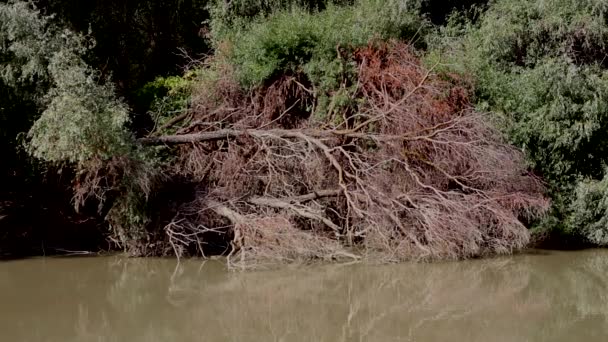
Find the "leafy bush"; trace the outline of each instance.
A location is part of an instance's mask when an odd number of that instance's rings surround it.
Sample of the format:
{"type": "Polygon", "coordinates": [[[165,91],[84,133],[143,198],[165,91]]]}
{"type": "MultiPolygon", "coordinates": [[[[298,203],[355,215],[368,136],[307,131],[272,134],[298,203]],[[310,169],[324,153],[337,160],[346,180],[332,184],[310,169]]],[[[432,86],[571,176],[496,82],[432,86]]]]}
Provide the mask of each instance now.
{"type": "Polygon", "coordinates": [[[608,14],[608,3],[601,0],[585,0],[581,1],[569,0],[537,0],[533,1],[521,0],[503,0],[494,3],[484,17],[479,29],[474,35],[481,53],[491,61],[507,68],[514,65],[530,67],[534,66],[545,57],[565,57],[576,63],[592,64],[604,60],[608,39],[608,27],[605,19],[608,14]]]}
{"type": "Polygon", "coordinates": [[[237,27],[223,36],[217,38],[228,42],[230,48],[228,55],[234,65],[238,66],[239,80],[246,86],[257,86],[276,75],[305,71],[313,83],[321,83],[322,79],[336,70],[341,48],[349,48],[366,45],[373,38],[392,38],[415,39],[420,32],[425,30],[426,24],[417,14],[417,9],[406,1],[392,0],[362,0],[354,6],[346,6],[328,5],[327,10],[310,14],[305,10],[297,8],[280,11],[265,19],[256,21],[244,27],[237,27]]]}
{"type": "Polygon", "coordinates": [[[566,187],[574,181],[578,175],[601,178],[604,171],[603,166],[607,157],[608,129],[608,75],[596,67],[578,66],[563,59],[546,59],[534,68],[522,70],[487,83],[497,92],[489,93],[488,99],[503,111],[509,114],[512,121],[511,134],[513,141],[527,151],[533,166],[543,174],[546,180],[558,187],[566,187]]]}
{"type": "Polygon", "coordinates": [[[128,120],[128,112],[126,107],[114,97],[113,87],[109,84],[98,84],[95,75],[77,56],[61,53],[56,56],[49,67],[54,84],[45,97],[49,103],[40,117],[33,125],[28,135],[31,139],[29,143],[30,151],[33,156],[51,162],[66,162],[78,164],[95,157],[107,159],[117,155],[123,155],[128,152],[132,140],[124,127],[128,120]]]}
{"type": "MultiPolygon", "coordinates": [[[[33,156],[51,162],[59,163],[64,162],[77,164],[94,157],[108,158],[118,154],[124,154],[125,146],[129,144],[129,138],[124,126],[128,119],[128,109],[116,99],[113,88],[110,83],[100,83],[95,72],[83,61],[82,57],[91,46],[85,37],[66,30],[61,30],[50,22],[50,18],[41,16],[40,12],[29,2],[12,2],[0,5],[0,79],[6,87],[13,88],[18,93],[25,90],[25,94],[32,94],[31,100],[37,108],[24,116],[36,121],[29,132],[29,150],[33,156]]],[[[9,125],[8,130],[15,129],[9,125]]],[[[18,122],[19,117],[13,119],[18,122]]]]}
{"type": "Polygon", "coordinates": [[[608,45],[608,27],[606,23],[608,3],[600,0],[577,1],[573,0],[503,0],[493,3],[477,24],[454,20],[443,32],[441,49],[450,54],[453,69],[473,73],[477,79],[477,97],[480,106],[500,114],[513,143],[525,150],[531,165],[550,185],[554,201],[553,216],[540,225],[548,229],[557,229],[584,236],[593,242],[600,242],[598,227],[602,225],[601,215],[588,215],[589,206],[596,207],[599,183],[604,177],[608,154],[605,146],[608,141],[608,79],[606,59],[608,45]],[[454,40],[454,35],[465,33],[461,40],[454,40]]]}
{"type": "Polygon", "coordinates": [[[571,214],[569,218],[568,227],[577,233],[580,233],[593,243],[600,245],[608,245],[608,177],[604,177],[602,180],[586,180],[579,182],[574,193],[576,195],[571,205],[571,214]]]}
{"type": "Polygon", "coordinates": [[[116,97],[112,83],[101,81],[98,73],[85,63],[83,57],[93,45],[87,37],[59,28],[47,17],[42,16],[32,3],[12,1],[0,5],[0,76],[1,94],[17,98],[22,95],[27,106],[15,107],[1,106],[3,121],[8,121],[9,125],[0,127],[0,131],[5,131],[15,135],[27,132],[26,148],[30,155],[46,163],[75,170],[74,190],[76,207],[80,206],[88,197],[94,197],[102,209],[105,200],[119,198],[110,205],[108,220],[121,232],[117,237],[119,243],[127,248],[140,243],[145,220],[134,214],[141,212],[139,207],[149,193],[156,171],[154,162],[149,153],[140,149],[126,126],[129,120],[129,109],[116,97]],[[31,111],[24,114],[13,110],[25,107],[31,111]],[[127,212],[129,215],[115,215],[127,212]]]}
{"type": "Polygon", "coordinates": [[[193,85],[199,78],[199,73],[203,70],[195,68],[181,76],[158,77],[153,81],[148,83],[137,92],[137,97],[141,107],[146,108],[154,121],[157,128],[162,127],[169,121],[177,116],[187,112],[193,85]]]}
{"type": "Polygon", "coordinates": [[[434,24],[443,25],[447,22],[452,14],[465,15],[475,14],[475,11],[471,11],[472,9],[479,8],[484,8],[490,0],[421,0],[421,13],[428,17],[434,24]]]}
{"type": "Polygon", "coordinates": [[[277,11],[270,13],[263,12],[252,19],[237,21],[228,29],[215,31],[216,56],[224,58],[234,66],[237,80],[246,89],[267,85],[286,75],[297,76],[305,89],[313,94],[314,103],[303,110],[320,118],[330,116],[340,108],[346,108],[354,105],[351,101],[356,82],[356,68],[351,55],[355,48],[367,45],[370,41],[397,38],[423,43],[423,37],[429,28],[428,23],[419,15],[420,3],[401,0],[361,0],[352,5],[345,6],[333,3],[324,3],[325,9],[320,11],[310,3],[300,6],[295,2],[282,2],[277,11]]]}
{"type": "Polygon", "coordinates": [[[20,168],[24,163],[17,152],[18,145],[17,138],[21,132],[26,132],[37,117],[38,101],[44,94],[49,78],[46,68],[44,51],[48,51],[47,47],[55,45],[46,30],[49,18],[43,17],[29,4],[25,2],[11,3],[0,3],[0,156],[2,160],[0,167],[0,177],[6,174],[12,174],[11,170],[20,168]]]}
{"type": "Polygon", "coordinates": [[[219,37],[223,36],[236,27],[243,27],[255,19],[261,19],[269,16],[276,12],[294,9],[299,9],[309,13],[316,11],[324,10],[328,4],[341,5],[352,4],[354,0],[259,0],[236,0],[228,2],[217,0],[212,0],[208,7],[211,18],[211,30],[214,36],[219,37]]]}

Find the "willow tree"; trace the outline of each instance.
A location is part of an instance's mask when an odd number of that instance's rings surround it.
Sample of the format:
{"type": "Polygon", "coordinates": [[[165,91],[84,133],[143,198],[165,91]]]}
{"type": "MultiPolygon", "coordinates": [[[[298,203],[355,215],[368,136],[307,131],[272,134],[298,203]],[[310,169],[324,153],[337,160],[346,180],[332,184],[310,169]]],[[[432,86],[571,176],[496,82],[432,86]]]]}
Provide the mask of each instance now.
{"type": "Polygon", "coordinates": [[[101,79],[98,72],[85,63],[84,57],[95,44],[90,38],[60,27],[54,23],[52,17],[43,16],[32,2],[12,1],[0,6],[0,81],[4,103],[13,98],[18,98],[22,104],[18,106],[1,106],[0,113],[2,138],[12,142],[5,153],[15,155],[18,144],[13,141],[20,135],[25,137],[25,149],[29,155],[46,163],[75,170],[74,188],[75,192],[74,202],[77,208],[93,195],[102,208],[108,194],[117,199],[109,205],[110,209],[107,215],[116,241],[123,246],[134,247],[143,237],[144,216],[137,213],[137,209],[148,192],[151,167],[137,147],[131,134],[126,128],[129,118],[128,108],[116,97],[113,85],[101,79]],[[27,107],[27,112],[17,111],[27,107]]]}

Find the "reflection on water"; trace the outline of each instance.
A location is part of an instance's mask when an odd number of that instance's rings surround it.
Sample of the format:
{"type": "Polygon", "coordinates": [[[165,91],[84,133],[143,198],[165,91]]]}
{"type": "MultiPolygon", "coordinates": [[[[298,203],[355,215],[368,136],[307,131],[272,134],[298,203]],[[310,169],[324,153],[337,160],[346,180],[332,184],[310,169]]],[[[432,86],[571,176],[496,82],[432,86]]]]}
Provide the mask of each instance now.
{"type": "Polygon", "coordinates": [[[606,341],[608,336],[608,251],[596,250],[579,252],[545,252],[498,259],[434,264],[319,266],[273,271],[238,273],[227,272],[220,262],[183,261],[177,268],[175,260],[106,258],[34,259],[0,263],[0,341],[333,341],[606,341]]]}

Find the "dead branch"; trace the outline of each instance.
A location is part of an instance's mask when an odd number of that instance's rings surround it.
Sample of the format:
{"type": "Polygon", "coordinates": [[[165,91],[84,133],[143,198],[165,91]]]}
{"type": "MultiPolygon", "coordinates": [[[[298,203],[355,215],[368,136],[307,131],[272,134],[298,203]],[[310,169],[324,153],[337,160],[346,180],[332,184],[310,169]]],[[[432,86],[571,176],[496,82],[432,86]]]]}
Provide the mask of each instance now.
{"type": "Polygon", "coordinates": [[[187,111],[171,119],[164,124],[159,128],[155,131],[153,135],[157,134],[157,133],[165,130],[172,127],[173,126],[189,117],[191,113],[187,111]]]}
{"type": "MultiPolygon", "coordinates": [[[[241,137],[246,135],[259,138],[265,137],[288,138],[299,138],[301,131],[297,130],[272,129],[266,130],[246,129],[248,130],[223,129],[210,132],[204,132],[192,134],[172,135],[166,136],[142,138],[137,141],[145,145],[159,145],[164,144],[168,145],[183,144],[221,140],[241,137]]],[[[304,134],[315,137],[322,138],[328,138],[332,136],[331,132],[316,130],[307,130],[304,134]]]]}
{"type": "Polygon", "coordinates": [[[324,216],[323,214],[312,211],[311,209],[305,206],[291,204],[290,202],[277,199],[269,198],[264,198],[258,197],[249,199],[248,202],[254,205],[270,207],[280,209],[286,209],[293,212],[301,217],[313,220],[317,220],[322,222],[333,230],[336,237],[339,238],[341,235],[340,231],[340,227],[324,216]]]}
{"type": "Polygon", "coordinates": [[[142,138],[139,142],[146,145],[171,145],[181,156],[173,171],[197,181],[201,190],[194,201],[185,205],[195,215],[177,217],[167,231],[175,245],[196,245],[210,228],[232,231],[230,265],[241,267],[267,263],[340,258],[357,259],[359,254],[388,263],[408,259],[452,259],[509,252],[524,247],[530,236],[520,218],[541,216],[547,206],[542,184],[526,172],[521,153],[504,143],[499,132],[488,124],[486,118],[472,108],[468,100],[470,88],[463,80],[425,68],[408,46],[397,43],[358,49],[351,58],[359,65],[356,91],[351,97],[365,100],[341,113],[342,121],[302,119],[302,104],[311,104],[310,86],[302,76],[281,76],[274,83],[251,93],[243,93],[229,77],[205,86],[193,101],[193,120],[198,123],[175,135],[142,138]],[[190,229],[183,228],[189,219],[190,229]],[[356,248],[356,254],[346,249],[356,248]]]}

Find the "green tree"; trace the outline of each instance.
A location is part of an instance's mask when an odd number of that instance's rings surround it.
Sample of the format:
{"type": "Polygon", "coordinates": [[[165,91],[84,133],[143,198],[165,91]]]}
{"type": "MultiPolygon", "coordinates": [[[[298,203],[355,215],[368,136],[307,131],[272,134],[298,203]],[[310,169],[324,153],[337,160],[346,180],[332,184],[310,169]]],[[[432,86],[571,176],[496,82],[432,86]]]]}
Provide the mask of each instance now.
{"type": "MultiPolygon", "coordinates": [[[[6,4],[0,4],[0,80],[5,98],[21,98],[18,106],[2,107],[2,119],[8,124],[0,127],[3,137],[10,141],[20,135],[25,136],[26,151],[35,158],[50,165],[75,170],[76,205],[81,205],[90,195],[95,195],[100,205],[111,193],[115,199],[111,204],[108,218],[120,243],[126,247],[134,246],[143,237],[142,230],[146,223],[145,216],[138,211],[150,190],[150,179],[154,169],[146,153],[138,148],[132,135],[126,127],[129,121],[129,111],[127,106],[117,99],[113,85],[100,77],[99,73],[86,63],[84,57],[94,44],[91,38],[57,26],[50,17],[43,16],[31,2],[12,1],[6,4]],[[27,107],[27,112],[16,111],[27,107]]],[[[19,144],[11,143],[4,152],[17,160],[19,144]]]]}
{"type": "Polygon", "coordinates": [[[477,79],[477,92],[479,105],[500,114],[513,143],[526,151],[532,168],[550,185],[554,202],[553,215],[539,226],[555,232],[565,232],[602,245],[608,242],[598,230],[604,220],[596,199],[606,187],[602,186],[608,159],[608,105],[608,77],[606,57],[608,50],[608,27],[605,20],[608,15],[608,3],[600,0],[534,0],[500,0],[493,3],[476,24],[453,25],[443,30],[444,52],[452,56],[453,67],[475,75],[477,79]],[[454,40],[454,33],[465,33],[461,39],[454,40]]]}

